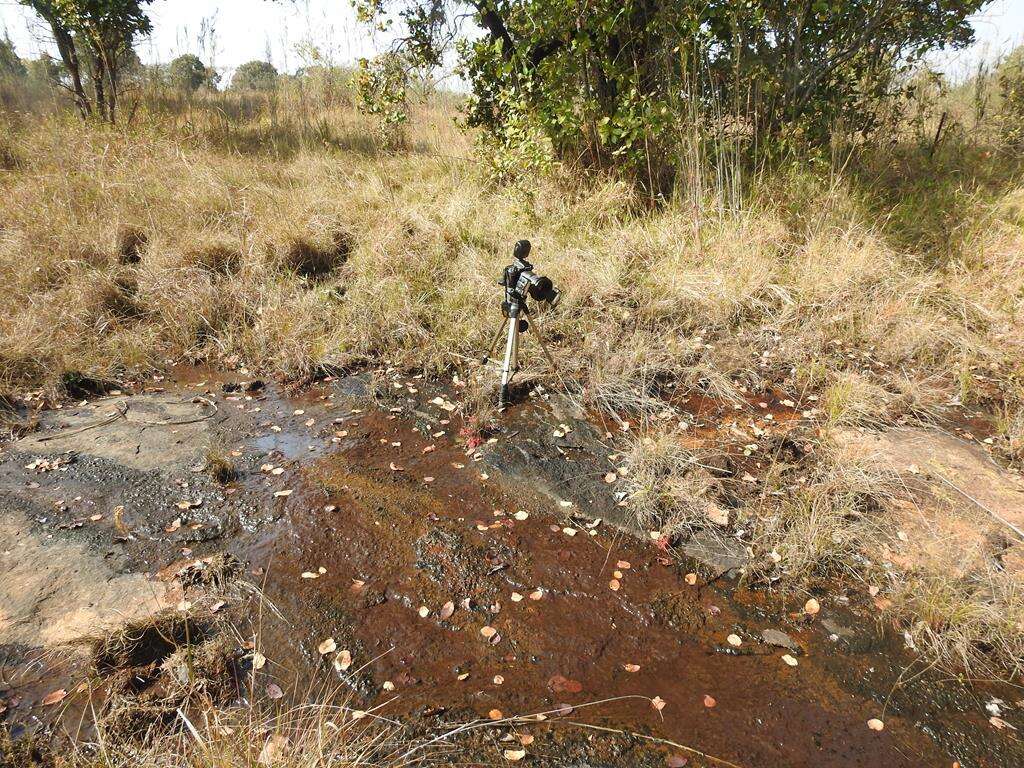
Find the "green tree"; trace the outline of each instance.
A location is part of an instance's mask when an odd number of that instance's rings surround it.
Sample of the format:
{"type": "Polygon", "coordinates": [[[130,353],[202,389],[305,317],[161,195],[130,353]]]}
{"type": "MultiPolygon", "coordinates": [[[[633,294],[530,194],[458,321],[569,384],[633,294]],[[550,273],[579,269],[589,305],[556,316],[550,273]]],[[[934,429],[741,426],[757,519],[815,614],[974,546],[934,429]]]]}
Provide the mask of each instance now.
{"type": "Polygon", "coordinates": [[[0,80],[5,79],[19,79],[26,76],[27,70],[25,65],[18,56],[14,49],[13,44],[9,37],[5,33],[4,38],[0,39],[0,80]]]}
{"type": "Polygon", "coordinates": [[[169,84],[174,88],[190,94],[207,84],[208,72],[207,68],[199,58],[193,54],[184,54],[171,61],[168,68],[168,74],[169,84]]]}
{"type": "Polygon", "coordinates": [[[231,88],[237,90],[274,91],[278,83],[278,73],[276,69],[270,62],[255,60],[244,63],[237,68],[231,80],[231,88]]]}
{"type": "Polygon", "coordinates": [[[120,78],[134,54],[132,46],[136,36],[151,31],[151,24],[143,9],[153,0],[18,0],[22,4],[34,9],[49,25],[67,76],[60,84],[70,91],[82,116],[96,115],[111,122],[115,121],[120,87],[120,78]],[[91,87],[91,96],[86,93],[86,81],[91,87]]]}
{"type": "Polygon", "coordinates": [[[500,138],[524,114],[544,132],[558,155],[591,166],[624,168],[650,187],[662,188],[671,180],[671,153],[682,123],[689,121],[701,130],[729,131],[765,139],[824,144],[837,122],[866,133],[876,128],[878,98],[899,87],[901,70],[937,46],[968,44],[973,34],[967,18],[988,0],[615,0],[590,0],[584,8],[559,0],[357,0],[363,21],[398,31],[396,45],[420,67],[437,66],[454,40],[474,94],[468,120],[500,138]],[[482,34],[459,40],[459,18],[471,11],[482,34]],[[725,113],[733,119],[728,127],[720,117],[725,113]]]}

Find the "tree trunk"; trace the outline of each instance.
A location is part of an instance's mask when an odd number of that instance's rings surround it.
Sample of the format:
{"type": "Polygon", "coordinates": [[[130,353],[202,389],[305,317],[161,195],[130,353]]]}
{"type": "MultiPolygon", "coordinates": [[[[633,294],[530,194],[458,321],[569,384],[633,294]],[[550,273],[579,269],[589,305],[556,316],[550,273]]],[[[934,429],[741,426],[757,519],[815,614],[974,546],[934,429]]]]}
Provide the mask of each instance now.
{"type": "Polygon", "coordinates": [[[61,59],[71,78],[71,90],[77,107],[83,118],[92,115],[92,108],[82,83],[80,62],[74,40],[69,31],[55,18],[44,17],[49,23],[55,39],[61,59]]]}

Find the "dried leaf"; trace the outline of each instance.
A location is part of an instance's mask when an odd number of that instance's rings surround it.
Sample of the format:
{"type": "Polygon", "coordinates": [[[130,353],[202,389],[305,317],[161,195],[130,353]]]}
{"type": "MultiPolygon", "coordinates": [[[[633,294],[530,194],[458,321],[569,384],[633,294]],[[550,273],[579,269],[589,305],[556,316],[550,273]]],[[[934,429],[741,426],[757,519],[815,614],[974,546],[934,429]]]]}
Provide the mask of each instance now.
{"type": "Polygon", "coordinates": [[[640,665],[635,664],[631,663],[624,663],[623,668],[628,672],[633,673],[637,672],[641,669],[640,665]]]}
{"type": "Polygon", "coordinates": [[[504,677],[501,675],[495,675],[493,678],[493,684],[501,686],[504,682],[504,677]]]}
{"type": "Polygon", "coordinates": [[[422,618],[427,618],[430,614],[430,609],[425,606],[421,606],[418,610],[418,615],[422,618]]]}
{"type": "Polygon", "coordinates": [[[781,658],[788,666],[794,667],[798,665],[798,660],[790,654],[784,654],[781,658]]]}
{"type": "Polygon", "coordinates": [[[350,651],[346,649],[342,649],[337,655],[334,661],[334,665],[337,670],[343,672],[348,670],[352,664],[352,659],[350,651]]]}
{"type": "Polygon", "coordinates": [[[480,630],[480,634],[486,639],[490,640],[498,634],[495,628],[488,625],[484,625],[480,630]]]}
{"type": "Polygon", "coordinates": [[[515,749],[506,749],[503,754],[506,760],[514,762],[521,760],[525,757],[526,753],[525,749],[513,750],[515,749]]]}
{"type": "Polygon", "coordinates": [[[253,655],[252,662],[252,666],[254,670],[258,670],[262,669],[265,665],[267,660],[265,656],[261,653],[259,651],[255,651],[253,655]]]}
{"type": "Polygon", "coordinates": [[[266,685],[266,691],[267,695],[270,699],[275,700],[282,698],[284,694],[280,686],[273,682],[266,685]]]}
{"type": "Polygon", "coordinates": [[[609,583],[609,588],[613,591],[619,591],[621,585],[618,579],[612,579],[609,583]]]}
{"type": "Polygon", "coordinates": [[[684,578],[685,582],[689,585],[695,585],[698,579],[697,574],[692,572],[686,574],[684,578]]]}
{"type": "Polygon", "coordinates": [[[450,618],[454,613],[455,609],[455,605],[453,601],[447,601],[442,607],[439,612],[439,617],[443,620],[450,618]]]}
{"type": "Polygon", "coordinates": [[[655,710],[659,711],[663,710],[667,703],[659,696],[655,696],[651,701],[652,706],[655,710]]]}
{"type": "Polygon", "coordinates": [[[333,637],[328,637],[318,645],[318,651],[321,655],[325,655],[334,652],[337,647],[336,643],[333,637]]]}
{"type": "Polygon", "coordinates": [[[814,616],[819,613],[820,609],[820,605],[818,601],[814,598],[810,598],[805,604],[804,608],[804,612],[808,615],[814,616]]]}
{"type": "Polygon", "coordinates": [[[715,698],[709,695],[705,694],[703,698],[703,703],[706,708],[712,708],[716,706],[717,702],[715,698]]]}
{"type": "Polygon", "coordinates": [[[67,695],[67,691],[64,689],[58,689],[48,694],[42,699],[41,704],[44,706],[51,706],[62,702],[67,695]]]}
{"type": "Polygon", "coordinates": [[[290,741],[288,737],[280,734],[275,734],[268,739],[261,751],[258,757],[258,763],[262,765],[271,765],[285,756],[290,750],[290,741]]]}
{"type": "Polygon", "coordinates": [[[495,709],[489,710],[488,717],[492,720],[501,720],[504,716],[501,710],[495,709]]]}
{"type": "Polygon", "coordinates": [[[293,492],[293,490],[290,489],[286,490],[277,491],[273,494],[275,498],[276,497],[286,497],[290,496],[293,492]]]}
{"type": "Polygon", "coordinates": [[[727,638],[727,642],[734,647],[738,647],[742,645],[742,639],[738,635],[734,634],[730,634],[727,638]]]}
{"type": "Polygon", "coordinates": [[[885,728],[884,723],[881,719],[873,718],[867,721],[867,726],[872,730],[877,731],[881,731],[885,728]]]}

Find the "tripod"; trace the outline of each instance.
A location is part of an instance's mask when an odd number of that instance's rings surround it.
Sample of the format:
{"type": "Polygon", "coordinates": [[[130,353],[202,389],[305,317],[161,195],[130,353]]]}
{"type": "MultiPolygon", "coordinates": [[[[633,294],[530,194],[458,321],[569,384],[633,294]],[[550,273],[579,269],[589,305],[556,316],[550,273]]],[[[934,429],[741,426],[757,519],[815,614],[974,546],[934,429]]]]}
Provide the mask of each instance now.
{"type": "MultiPolygon", "coordinates": [[[[531,328],[531,322],[527,318],[530,314],[525,298],[509,302],[508,311],[497,331],[494,335],[488,351],[481,361],[483,365],[487,365],[507,324],[508,330],[504,360],[501,372],[499,399],[499,409],[504,409],[509,401],[509,385],[513,376],[519,369],[518,361],[520,340],[520,335],[531,328]]],[[[552,370],[557,371],[555,363],[536,326],[535,317],[532,324],[534,334],[552,370]]]]}

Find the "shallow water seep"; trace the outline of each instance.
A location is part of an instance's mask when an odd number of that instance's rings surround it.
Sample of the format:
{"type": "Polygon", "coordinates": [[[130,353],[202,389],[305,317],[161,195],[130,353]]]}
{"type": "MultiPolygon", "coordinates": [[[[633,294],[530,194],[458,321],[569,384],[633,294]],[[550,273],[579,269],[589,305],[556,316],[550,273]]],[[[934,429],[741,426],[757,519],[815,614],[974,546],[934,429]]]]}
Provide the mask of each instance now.
{"type": "MultiPolygon", "coordinates": [[[[66,502],[32,529],[108,553],[121,571],[172,580],[180,567],[208,555],[227,551],[243,565],[235,579],[259,585],[259,601],[236,600],[238,633],[268,660],[251,678],[258,695],[274,684],[293,700],[334,685],[351,704],[426,727],[442,727],[469,719],[547,713],[528,752],[557,761],[605,757],[610,765],[659,764],[665,743],[623,742],[607,731],[581,731],[580,723],[668,740],[740,765],[886,766],[1015,764],[1024,754],[1013,736],[993,730],[984,707],[989,698],[1019,699],[1009,688],[938,681],[894,643],[880,635],[873,617],[822,592],[820,613],[812,617],[769,594],[685,579],[690,566],[604,522],[592,527],[582,502],[562,508],[542,484],[526,482],[526,464],[505,470],[500,459],[531,443],[537,451],[552,442],[543,402],[506,415],[496,441],[467,452],[458,439],[459,417],[431,401],[439,392],[395,375],[404,388],[383,411],[332,382],[290,400],[272,386],[248,395],[213,378],[181,389],[211,398],[220,407],[210,432],[234,457],[240,479],[224,488],[187,467],[141,478],[138,487],[107,487],[71,462],[65,470],[40,476],[11,448],[0,460],[0,482],[18,498],[66,502]],[[60,524],[82,518],[85,498],[105,512],[131,497],[147,501],[125,505],[128,534],[106,521],[58,530],[60,524]],[[202,500],[195,509],[178,509],[181,498],[202,500]],[[884,720],[884,731],[868,729],[871,717],[884,720]]],[[[602,458],[575,453],[566,462],[565,476],[592,473],[591,481],[574,483],[574,494],[601,494],[602,458]]],[[[53,679],[26,687],[7,717],[19,720],[48,713],[36,701],[53,679]]],[[[493,759],[494,747],[483,741],[470,747],[493,759]]],[[[704,758],[687,751],[696,766],[704,758]]]]}

